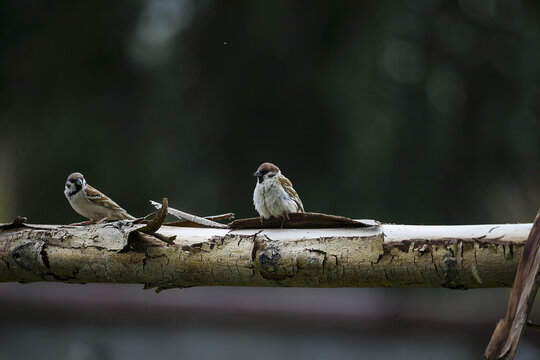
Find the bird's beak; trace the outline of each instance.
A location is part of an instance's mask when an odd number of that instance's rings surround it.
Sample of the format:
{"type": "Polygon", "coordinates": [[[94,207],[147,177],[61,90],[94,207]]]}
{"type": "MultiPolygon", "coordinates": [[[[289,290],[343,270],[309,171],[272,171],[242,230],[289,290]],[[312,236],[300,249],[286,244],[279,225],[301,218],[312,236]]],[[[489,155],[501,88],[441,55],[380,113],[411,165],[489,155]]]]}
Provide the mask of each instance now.
{"type": "Polygon", "coordinates": [[[260,171],[257,171],[252,175],[258,177],[264,176],[263,175],[260,171]]]}

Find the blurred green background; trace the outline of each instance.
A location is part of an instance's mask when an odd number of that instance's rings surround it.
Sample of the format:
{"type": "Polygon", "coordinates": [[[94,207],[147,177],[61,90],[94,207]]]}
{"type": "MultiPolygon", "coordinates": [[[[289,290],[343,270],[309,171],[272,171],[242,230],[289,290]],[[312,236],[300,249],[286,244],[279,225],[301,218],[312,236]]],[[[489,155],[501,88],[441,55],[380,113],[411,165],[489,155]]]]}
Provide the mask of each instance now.
{"type": "MultiPolygon", "coordinates": [[[[232,211],[239,217],[256,216],[252,205],[253,173],[264,160],[274,162],[292,180],[308,211],[332,213],[357,218],[371,218],[386,222],[417,224],[456,224],[532,222],[540,203],[540,4],[535,1],[498,0],[314,1],[307,3],[284,1],[141,0],[137,1],[28,1],[0,1],[0,223],[21,214],[34,223],[68,223],[84,220],[72,210],[62,192],[68,173],[81,171],[91,183],[137,217],[152,212],[147,200],[169,197],[169,205],[201,216],[232,211]]],[[[47,294],[85,291],[99,298],[128,293],[151,302],[159,297],[134,287],[66,286],[55,284],[26,285],[2,284],[6,304],[33,320],[32,302],[47,294]]],[[[367,296],[401,299],[430,296],[445,305],[459,300],[465,308],[477,301],[498,301],[495,307],[504,312],[507,290],[489,290],[461,292],[352,289],[343,293],[320,289],[312,293],[356,302],[367,296]]],[[[227,295],[231,303],[276,294],[277,289],[237,289],[183,289],[196,299],[227,295]]],[[[291,298],[317,302],[304,291],[292,289],[278,301],[280,314],[295,313],[291,298]]],[[[479,358],[498,315],[489,314],[484,320],[486,327],[470,358],[479,358]]],[[[396,325],[392,317],[374,318],[383,327],[396,325]]],[[[412,358],[434,355],[417,346],[412,358]]],[[[316,358],[303,350],[285,358],[316,358]]],[[[421,319],[422,307],[411,307],[406,312],[421,319]]],[[[23,316],[10,323],[25,328],[23,316]]],[[[401,323],[404,332],[414,331],[410,323],[401,323]]],[[[215,334],[212,319],[206,317],[210,333],[215,334]]],[[[16,352],[6,359],[25,358],[16,352]]],[[[109,323],[97,323],[97,333],[109,323]]],[[[64,353],[51,353],[52,358],[62,358],[64,353]]],[[[222,313],[211,304],[206,310],[222,313]]],[[[128,326],[121,318],[116,326],[128,326]]],[[[472,329],[463,318],[461,326],[472,329]]]]}

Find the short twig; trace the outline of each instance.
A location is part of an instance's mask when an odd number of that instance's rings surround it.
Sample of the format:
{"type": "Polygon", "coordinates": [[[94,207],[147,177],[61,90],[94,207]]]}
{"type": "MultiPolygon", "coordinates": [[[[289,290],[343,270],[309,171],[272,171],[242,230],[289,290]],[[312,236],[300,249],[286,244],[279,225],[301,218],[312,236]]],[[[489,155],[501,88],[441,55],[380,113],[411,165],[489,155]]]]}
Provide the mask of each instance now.
{"type": "MultiPolygon", "coordinates": [[[[187,220],[194,223],[202,225],[206,227],[215,228],[227,228],[227,226],[223,224],[218,223],[214,221],[197,216],[188,213],[169,207],[167,213],[181,220],[187,220]]],[[[161,204],[151,200],[150,201],[151,204],[158,209],[161,209],[161,204]]]]}
{"type": "Polygon", "coordinates": [[[540,329],[540,324],[533,323],[533,322],[529,320],[526,325],[529,327],[536,329],[540,329]]]}

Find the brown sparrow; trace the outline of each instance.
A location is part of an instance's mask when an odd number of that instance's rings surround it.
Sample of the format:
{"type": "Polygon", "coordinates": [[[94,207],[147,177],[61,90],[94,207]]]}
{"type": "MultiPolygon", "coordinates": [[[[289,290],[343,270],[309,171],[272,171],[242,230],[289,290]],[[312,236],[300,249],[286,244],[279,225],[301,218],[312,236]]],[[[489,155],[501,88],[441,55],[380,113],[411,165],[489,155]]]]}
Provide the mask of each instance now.
{"type": "Polygon", "coordinates": [[[81,173],[75,172],[70,175],[67,179],[64,193],[70,204],[75,211],[81,215],[93,221],[112,220],[134,220],[135,218],[129,214],[112,200],[102,193],[88,184],[81,173]]]}
{"type": "Polygon", "coordinates": [[[291,182],[283,175],[277,166],[271,163],[265,162],[259,166],[258,170],[253,175],[257,177],[257,181],[253,196],[253,201],[255,208],[262,218],[267,219],[271,217],[281,217],[288,218],[288,213],[295,212],[304,212],[304,207],[297,193],[294,189],[291,182]]]}

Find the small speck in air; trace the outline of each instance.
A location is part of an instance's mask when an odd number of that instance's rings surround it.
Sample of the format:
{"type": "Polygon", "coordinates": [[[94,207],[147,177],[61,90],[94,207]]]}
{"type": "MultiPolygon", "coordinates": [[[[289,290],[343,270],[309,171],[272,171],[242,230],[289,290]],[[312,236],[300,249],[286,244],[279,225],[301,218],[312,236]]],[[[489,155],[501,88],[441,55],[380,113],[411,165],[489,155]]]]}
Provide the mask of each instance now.
{"type": "Polygon", "coordinates": [[[223,43],[224,46],[227,46],[228,44],[227,40],[226,42],[225,40],[223,43]]]}

